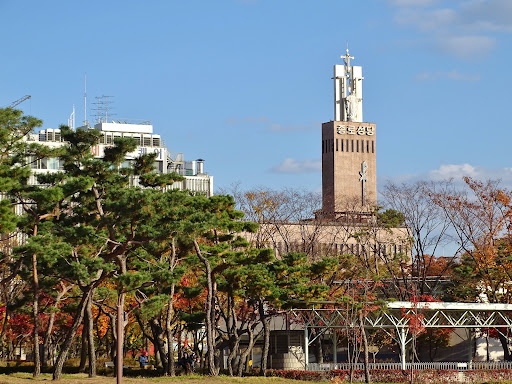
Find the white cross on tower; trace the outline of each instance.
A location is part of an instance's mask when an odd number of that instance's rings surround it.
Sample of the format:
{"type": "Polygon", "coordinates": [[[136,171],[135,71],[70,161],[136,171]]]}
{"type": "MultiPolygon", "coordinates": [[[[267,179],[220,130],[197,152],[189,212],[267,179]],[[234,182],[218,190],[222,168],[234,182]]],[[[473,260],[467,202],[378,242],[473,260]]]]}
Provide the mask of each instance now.
{"type": "Polygon", "coordinates": [[[340,56],[343,60],[344,58],[345,63],[347,67],[350,67],[350,60],[355,58],[351,56],[350,56],[348,48],[346,50],[346,55],[344,56],[340,56]]]}
{"type": "Polygon", "coordinates": [[[363,161],[361,165],[361,171],[359,172],[360,178],[359,180],[362,184],[362,204],[364,207],[365,203],[365,186],[367,179],[367,169],[368,167],[366,161],[363,161]]]}

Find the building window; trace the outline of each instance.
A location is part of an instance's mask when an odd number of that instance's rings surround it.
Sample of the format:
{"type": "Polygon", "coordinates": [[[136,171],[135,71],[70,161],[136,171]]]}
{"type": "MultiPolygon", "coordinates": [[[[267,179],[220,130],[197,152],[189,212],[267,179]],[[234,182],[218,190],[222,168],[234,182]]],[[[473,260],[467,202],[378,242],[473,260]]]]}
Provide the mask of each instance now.
{"type": "Polygon", "coordinates": [[[160,147],[160,138],[158,137],[153,137],[153,146],[156,147],[160,147]]]}
{"type": "Polygon", "coordinates": [[[349,152],[349,142],[347,138],[345,144],[346,144],[345,147],[346,152],[349,152]]]}
{"type": "Polygon", "coordinates": [[[60,168],[59,165],[59,159],[57,158],[48,158],[47,163],[47,168],[53,170],[57,170],[60,168]]]}
{"type": "Polygon", "coordinates": [[[339,149],[338,146],[339,142],[338,144],[338,139],[336,139],[336,151],[340,150],[339,149]]]}
{"type": "Polygon", "coordinates": [[[38,167],[38,158],[37,160],[36,156],[30,156],[29,158],[30,168],[35,169],[39,168],[38,167]]]}
{"type": "Polygon", "coordinates": [[[365,153],[363,152],[365,152],[364,149],[364,140],[361,140],[361,152],[365,153]]]}
{"type": "Polygon", "coordinates": [[[359,152],[359,140],[356,140],[356,152],[359,152]]]}
{"type": "Polygon", "coordinates": [[[344,141],[345,140],[341,139],[341,150],[343,153],[344,149],[344,141]]]}
{"type": "Polygon", "coordinates": [[[371,141],[372,145],[372,153],[374,153],[374,148],[375,150],[374,145],[374,141],[373,140],[371,141]]]}
{"type": "Polygon", "coordinates": [[[330,146],[331,152],[334,152],[334,139],[330,139],[330,146]]]}
{"type": "Polygon", "coordinates": [[[366,152],[369,153],[369,140],[367,140],[366,143],[366,152]]]}
{"type": "Polygon", "coordinates": [[[351,140],[351,152],[354,152],[354,140],[351,140]]]}
{"type": "Polygon", "coordinates": [[[151,145],[151,137],[143,137],[143,146],[148,147],[151,145]]]}

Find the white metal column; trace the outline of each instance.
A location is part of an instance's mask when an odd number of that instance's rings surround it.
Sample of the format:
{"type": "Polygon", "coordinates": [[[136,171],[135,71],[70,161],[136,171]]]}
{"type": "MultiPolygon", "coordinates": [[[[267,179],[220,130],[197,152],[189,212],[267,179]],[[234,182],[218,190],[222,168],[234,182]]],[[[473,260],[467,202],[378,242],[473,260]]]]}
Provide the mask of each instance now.
{"type": "Polygon", "coordinates": [[[305,361],[304,366],[305,364],[305,370],[308,370],[309,356],[309,340],[308,327],[306,324],[304,327],[304,351],[305,361]]]}
{"type": "Polygon", "coordinates": [[[333,329],[333,335],[332,339],[333,345],[333,364],[337,364],[337,334],[335,329],[333,329]]]}
{"type": "Polygon", "coordinates": [[[400,330],[400,336],[401,356],[401,360],[402,370],[406,370],[406,334],[405,329],[403,326],[400,330]]]}

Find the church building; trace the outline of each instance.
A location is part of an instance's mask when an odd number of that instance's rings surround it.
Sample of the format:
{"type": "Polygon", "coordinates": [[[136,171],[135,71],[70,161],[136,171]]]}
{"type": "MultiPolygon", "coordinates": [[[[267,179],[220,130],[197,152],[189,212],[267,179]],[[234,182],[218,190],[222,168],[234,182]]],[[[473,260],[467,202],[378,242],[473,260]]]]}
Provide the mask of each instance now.
{"type": "Polygon", "coordinates": [[[361,66],[351,66],[351,58],[348,49],[343,57],[345,65],[334,65],[334,120],[322,124],[322,205],[321,218],[338,220],[349,216],[353,219],[363,216],[367,216],[369,212],[377,203],[376,160],[376,127],[374,123],[363,122],[363,106],[362,87],[363,79],[361,66]]]}

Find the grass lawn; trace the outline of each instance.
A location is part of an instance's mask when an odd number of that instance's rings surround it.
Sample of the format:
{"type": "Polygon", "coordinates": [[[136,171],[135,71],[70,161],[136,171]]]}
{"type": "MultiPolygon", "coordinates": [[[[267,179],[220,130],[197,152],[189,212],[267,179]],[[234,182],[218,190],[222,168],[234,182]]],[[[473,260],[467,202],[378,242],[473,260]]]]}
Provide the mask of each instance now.
{"type": "MultiPolygon", "coordinates": [[[[247,377],[243,378],[222,376],[215,377],[192,375],[187,376],[144,378],[143,377],[135,378],[127,377],[123,378],[123,383],[130,384],[172,384],[176,383],[185,384],[238,384],[236,383],[253,384],[313,384],[310,382],[271,377],[270,378],[256,377],[247,377]]],[[[52,380],[51,374],[41,374],[40,378],[34,379],[30,373],[15,373],[8,375],[0,374],[0,384],[27,384],[44,383],[49,384],[52,380]]],[[[67,384],[112,384],[116,382],[116,379],[112,377],[98,376],[94,378],[88,378],[86,374],[63,374],[62,378],[58,383],[67,384]]]]}

